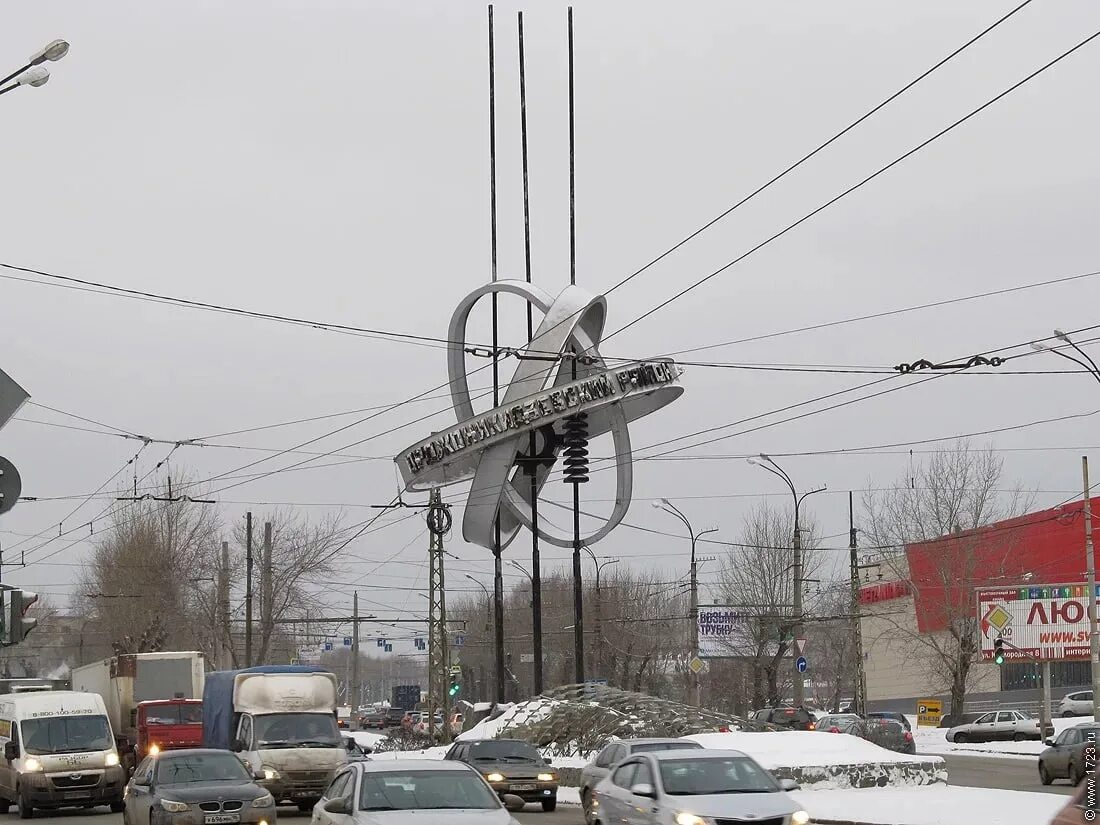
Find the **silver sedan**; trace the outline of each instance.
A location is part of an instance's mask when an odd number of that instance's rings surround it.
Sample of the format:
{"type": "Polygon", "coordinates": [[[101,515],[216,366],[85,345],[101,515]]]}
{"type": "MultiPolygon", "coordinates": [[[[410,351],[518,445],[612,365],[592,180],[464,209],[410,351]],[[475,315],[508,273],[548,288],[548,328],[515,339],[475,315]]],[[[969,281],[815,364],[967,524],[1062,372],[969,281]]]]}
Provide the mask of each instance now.
{"type": "Polygon", "coordinates": [[[749,821],[771,825],[807,825],[811,817],[784,791],[797,789],[797,784],[790,780],[778,781],[748,755],[737,750],[671,750],[639,754],[619,764],[597,787],[594,794],[591,821],[600,825],[712,825],[717,822],[749,821]]]}
{"type": "Polygon", "coordinates": [[[460,817],[463,825],[519,825],[508,812],[523,808],[523,801],[517,797],[505,797],[506,808],[493,790],[477,771],[460,761],[410,760],[365,761],[350,763],[339,772],[314,808],[311,823],[315,825],[397,825],[451,822],[448,816],[460,817]]]}

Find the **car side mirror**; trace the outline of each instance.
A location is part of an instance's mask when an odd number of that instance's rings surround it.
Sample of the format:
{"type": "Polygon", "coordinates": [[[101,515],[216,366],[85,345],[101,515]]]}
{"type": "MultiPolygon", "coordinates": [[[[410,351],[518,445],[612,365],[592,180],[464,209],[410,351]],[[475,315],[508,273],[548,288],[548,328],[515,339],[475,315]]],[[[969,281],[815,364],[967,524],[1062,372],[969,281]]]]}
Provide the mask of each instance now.
{"type": "Polygon", "coordinates": [[[235,740],[234,739],[233,748],[236,752],[243,752],[248,750],[247,744],[243,740],[239,738],[235,740]]]}
{"type": "Polygon", "coordinates": [[[326,812],[341,815],[352,815],[351,807],[348,798],[339,798],[328,800],[323,807],[326,812]]]}
{"type": "Polygon", "coordinates": [[[632,786],[630,790],[633,795],[652,799],[656,797],[656,792],[654,786],[643,783],[632,786]]]}
{"type": "Polygon", "coordinates": [[[260,782],[265,780],[266,776],[263,771],[256,771],[252,773],[252,777],[254,781],[260,782]]]}
{"type": "Polygon", "coordinates": [[[1047,738],[1043,740],[1043,744],[1049,747],[1056,745],[1053,739],[1048,737],[1049,738],[1047,738]]]}
{"type": "Polygon", "coordinates": [[[18,744],[14,741],[10,741],[4,745],[4,758],[9,761],[19,758],[20,753],[18,744]]]}
{"type": "Polygon", "coordinates": [[[548,759],[544,759],[544,764],[548,767],[552,767],[553,764],[551,759],[546,758],[548,759]]]}
{"type": "Polygon", "coordinates": [[[141,775],[135,775],[132,781],[135,786],[144,787],[148,787],[151,783],[149,774],[145,774],[141,775]]]}
{"type": "Polygon", "coordinates": [[[506,809],[510,812],[519,812],[523,810],[526,804],[522,798],[513,794],[503,794],[503,802],[506,809]]]}
{"type": "Polygon", "coordinates": [[[782,791],[795,791],[800,790],[800,785],[796,780],[788,778],[779,779],[779,785],[782,791]]]}

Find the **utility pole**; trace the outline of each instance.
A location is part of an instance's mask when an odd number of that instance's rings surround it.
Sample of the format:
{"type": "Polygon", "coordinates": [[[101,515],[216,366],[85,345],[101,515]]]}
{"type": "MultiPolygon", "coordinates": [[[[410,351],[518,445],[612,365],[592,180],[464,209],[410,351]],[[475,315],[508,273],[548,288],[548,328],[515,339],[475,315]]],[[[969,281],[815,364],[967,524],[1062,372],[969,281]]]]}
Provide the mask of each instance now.
{"type": "Polygon", "coordinates": [[[265,659],[270,656],[269,643],[273,629],[274,607],[272,557],[273,527],[271,522],[264,522],[264,539],[262,555],[261,582],[261,594],[262,602],[260,616],[261,646],[262,654],[261,659],[265,659]]]}
{"type": "Polygon", "coordinates": [[[252,512],[246,512],[246,577],[245,600],[245,667],[252,667],[253,601],[253,559],[252,536],[252,512]]]}
{"type": "Polygon", "coordinates": [[[442,739],[449,742],[449,700],[450,674],[445,603],[445,584],[443,558],[443,538],[451,527],[451,516],[449,510],[442,502],[440,490],[434,487],[430,494],[427,522],[429,533],[429,653],[428,730],[431,737],[435,735],[435,710],[439,708],[443,721],[442,739]]]}
{"type": "Polygon", "coordinates": [[[360,636],[359,625],[359,610],[358,591],[353,591],[353,623],[351,675],[349,690],[353,696],[350,702],[352,718],[356,719],[358,714],[361,691],[359,687],[359,640],[360,636]]]}
{"type": "Polygon", "coordinates": [[[1085,543],[1089,597],[1087,602],[1090,631],[1090,647],[1091,679],[1093,691],[1094,721],[1100,722],[1100,638],[1098,634],[1096,604],[1097,593],[1094,549],[1088,464],[1087,456],[1082,456],[1083,485],[1083,507],[1085,526],[1085,543]]]}
{"type": "Polygon", "coordinates": [[[859,564],[857,550],[857,530],[854,524],[854,514],[853,493],[849,491],[850,551],[850,583],[851,589],[850,616],[853,651],[855,662],[855,680],[853,698],[854,712],[862,717],[865,713],[866,693],[863,652],[859,610],[860,606],[859,595],[859,564]]]}
{"type": "Polygon", "coordinates": [[[620,559],[607,560],[602,565],[590,547],[584,547],[592,559],[595,569],[595,600],[594,604],[597,668],[594,674],[595,678],[607,678],[605,674],[605,659],[602,626],[602,610],[601,573],[603,568],[612,564],[619,563],[620,559]]]}
{"type": "Polygon", "coordinates": [[[229,546],[227,541],[223,541],[217,581],[219,644],[217,648],[220,652],[219,663],[220,668],[224,670],[232,669],[232,638],[230,620],[229,563],[229,546]]]}

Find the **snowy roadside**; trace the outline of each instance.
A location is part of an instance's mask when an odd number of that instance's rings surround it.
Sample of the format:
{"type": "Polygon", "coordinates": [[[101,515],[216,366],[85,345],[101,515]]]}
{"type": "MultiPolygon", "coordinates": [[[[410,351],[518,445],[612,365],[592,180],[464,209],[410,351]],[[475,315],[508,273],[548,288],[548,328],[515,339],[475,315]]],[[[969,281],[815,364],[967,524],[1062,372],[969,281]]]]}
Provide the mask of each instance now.
{"type": "Polygon", "coordinates": [[[791,793],[811,816],[814,821],[823,820],[890,825],[955,825],[980,822],[984,825],[1031,825],[1049,822],[1067,801],[1068,797],[1054,794],[936,785],[916,788],[891,788],[848,790],[797,791],[791,793]]]}
{"type": "MultiPolygon", "coordinates": [[[[1035,760],[1046,747],[1041,741],[1031,740],[1020,742],[1009,741],[978,743],[949,743],[946,739],[947,728],[917,728],[915,716],[909,716],[911,723],[918,754],[956,755],[961,754],[968,754],[985,757],[998,757],[1028,760],[1035,760]]],[[[1056,735],[1066,728],[1075,726],[1085,720],[1082,716],[1071,718],[1056,718],[1052,720],[1056,735]]]]}

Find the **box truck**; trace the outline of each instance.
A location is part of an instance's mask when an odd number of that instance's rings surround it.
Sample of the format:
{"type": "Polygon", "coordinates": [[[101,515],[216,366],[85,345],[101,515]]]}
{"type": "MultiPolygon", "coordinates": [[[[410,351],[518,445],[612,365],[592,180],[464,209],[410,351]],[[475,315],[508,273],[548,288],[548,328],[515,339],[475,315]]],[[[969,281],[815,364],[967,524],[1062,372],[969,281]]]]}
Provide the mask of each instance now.
{"type": "Polygon", "coordinates": [[[11,804],[17,805],[21,818],[30,818],[36,809],[55,810],[59,808],[109,806],[114,813],[123,811],[123,792],[127,777],[121,765],[105,703],[98,694],[69,691],[32,691],[0,696],[0,744],[4,758],[0,763],[0,810],[7,812],[11,804]]]}
{"type": "Polygon", "coordinates": [[[347,763],[347,752],[337,725],[337,681],[335,676],[319,667],[299,666],[264,666],[242,670],[207,673],[203,698],[203,747],[232,750],[257,774],[264,776],[258,783],[268,789],[278,803],[294,804],[303,812],[312,810],[340,767],[347,763]]]}
{"type": "Polygon", "coordinates": [[[98,694],[104,700],[124,766],[130,773],[145,756],[161,750],[198,747],[202,740],[201,700],[205,678],[205,659],[201,651],[157,652],[119,655],[74,669],[70,675],[74,691],[98,694]]]}

